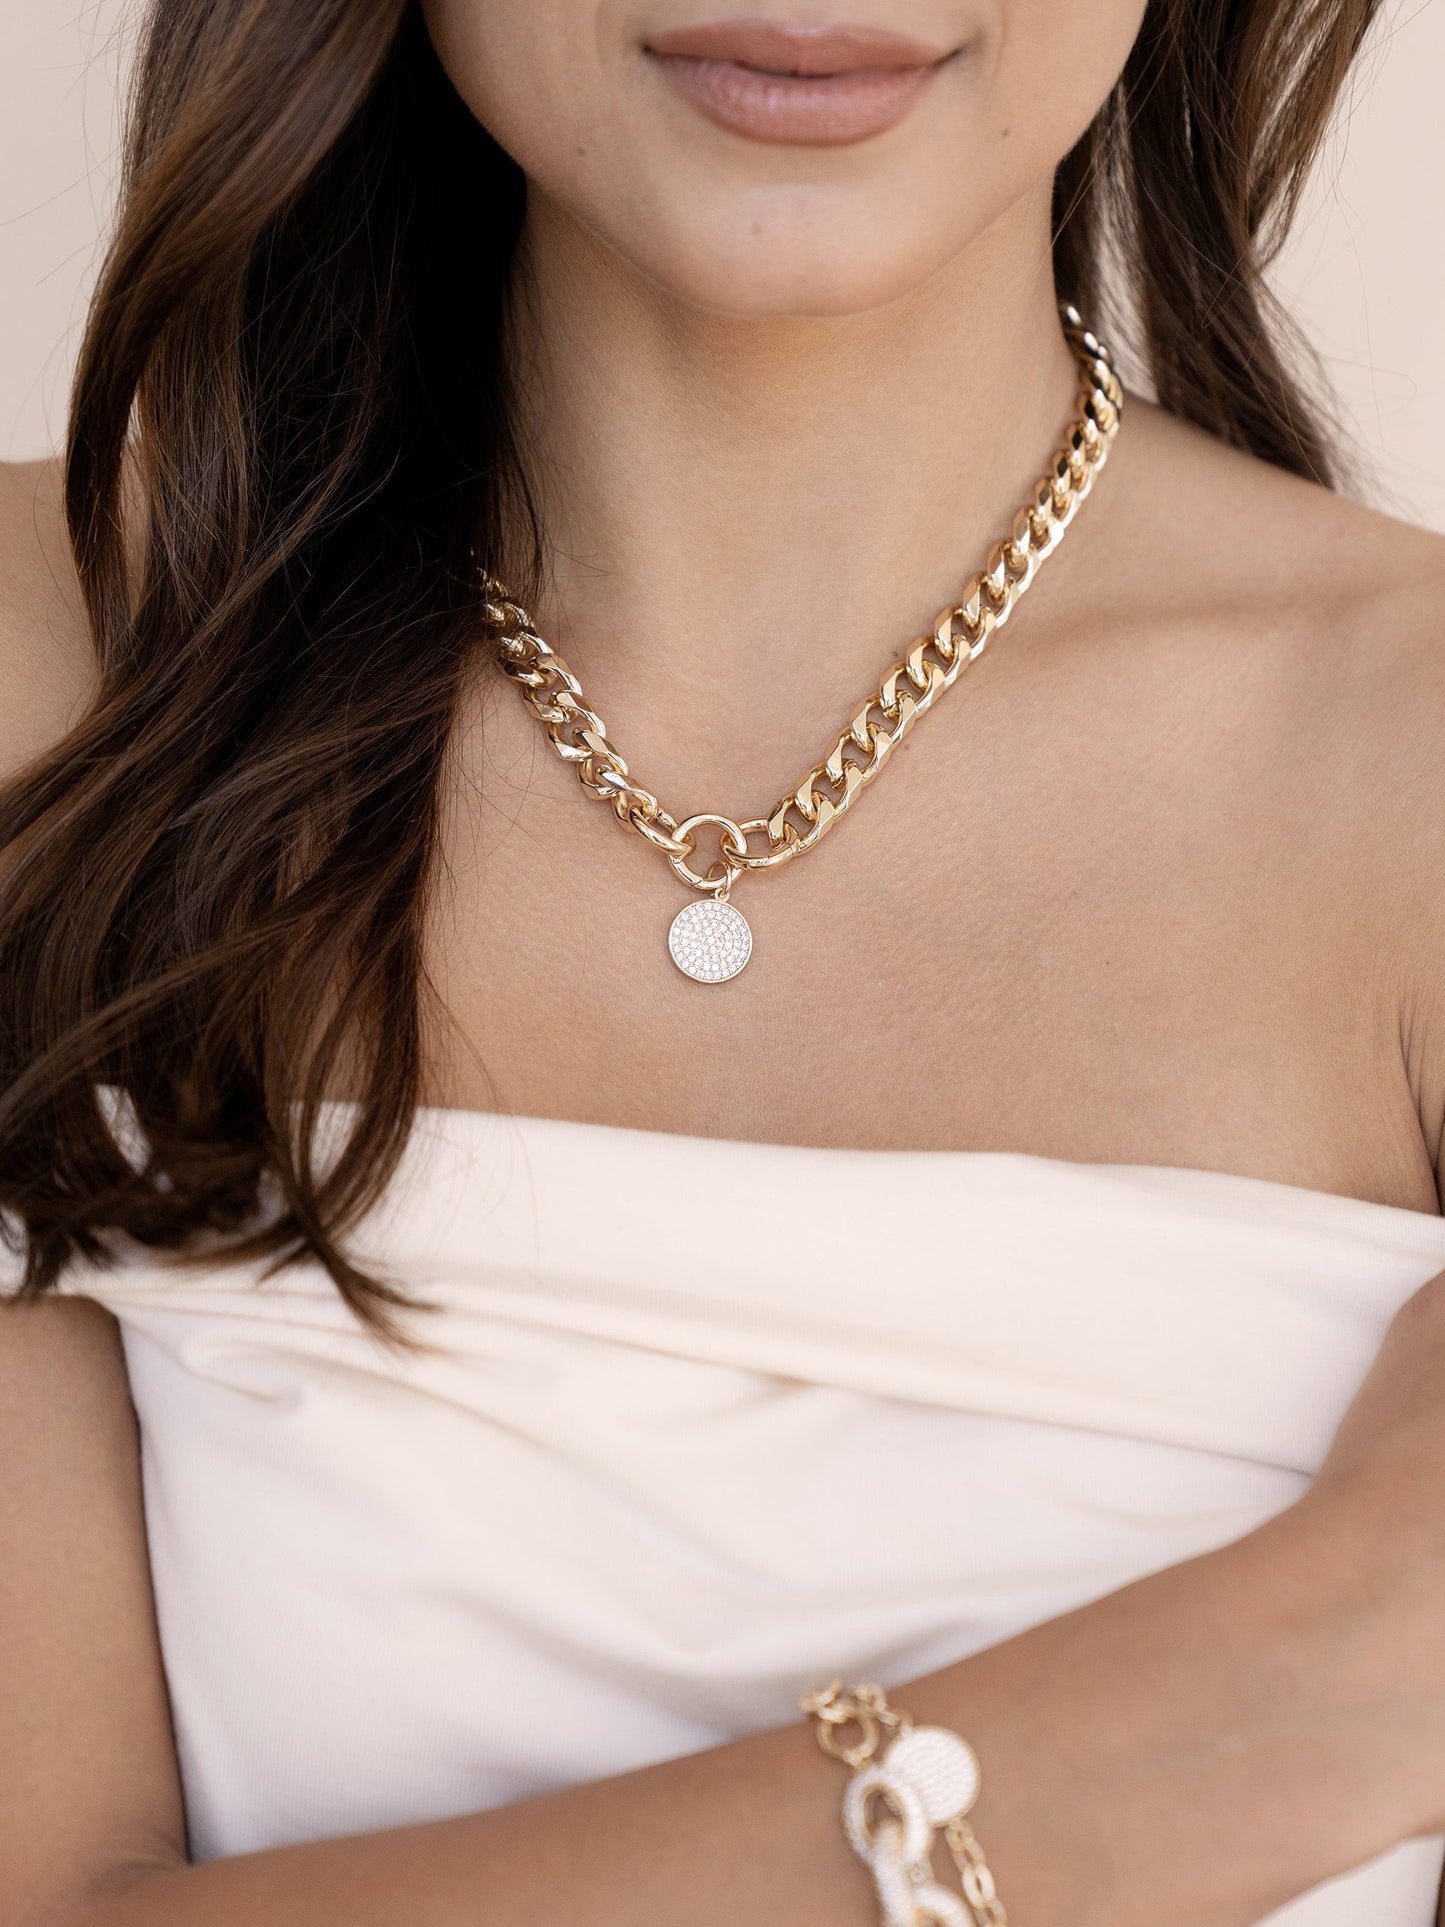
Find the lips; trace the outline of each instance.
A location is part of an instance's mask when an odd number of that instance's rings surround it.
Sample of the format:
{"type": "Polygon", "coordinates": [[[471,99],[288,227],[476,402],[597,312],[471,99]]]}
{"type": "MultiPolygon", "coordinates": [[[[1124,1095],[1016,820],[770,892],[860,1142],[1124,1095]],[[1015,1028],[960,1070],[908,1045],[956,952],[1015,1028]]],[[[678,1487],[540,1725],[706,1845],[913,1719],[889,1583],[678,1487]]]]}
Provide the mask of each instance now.
{"type": "Polygon", "coordinates": [[[742,20],[718,22],[653,36],[646,44],[647,56],[671,87],[713,123],[754,141],[796,145],[845,145],[875,137],[899,123],[923,95],[950,54],[882,29],[848,26],[805,28],[742,20]]]}

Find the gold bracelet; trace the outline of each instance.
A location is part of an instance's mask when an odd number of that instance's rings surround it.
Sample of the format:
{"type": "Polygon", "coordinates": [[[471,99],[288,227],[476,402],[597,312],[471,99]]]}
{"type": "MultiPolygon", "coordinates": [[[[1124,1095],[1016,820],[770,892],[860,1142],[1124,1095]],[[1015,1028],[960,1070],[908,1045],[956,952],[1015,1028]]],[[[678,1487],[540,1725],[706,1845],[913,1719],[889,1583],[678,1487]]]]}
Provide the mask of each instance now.
{"type": "Polygon", "coordinates": [[[847,1687],[836,1681],[800,1699],[800,1709],[814,1719],[820,1748],[854,1770],[844,1800],[844,1827],[850,1844],[872,1873],[885,1927],[1008,1927],[1008,1918],[981,1846],[966,1818],[977,1800],[982,1777],[975,1753],[958,1734],[937,1726],[917,1726],[906,1712],[891,1706],[881,1688],[868,1683],[847,1687]],[[934,1835],[940,1827],[960,1876],[967,1913],[954,1894],[936,1883],[931,1863],[934,1835]],[[889,1818],[875,1825],[874,1810],[879,1803],[889,1810],[889,1818]],[[878,1756],[884,1734],[891,1736],[886,1752],[878,1756]]]}

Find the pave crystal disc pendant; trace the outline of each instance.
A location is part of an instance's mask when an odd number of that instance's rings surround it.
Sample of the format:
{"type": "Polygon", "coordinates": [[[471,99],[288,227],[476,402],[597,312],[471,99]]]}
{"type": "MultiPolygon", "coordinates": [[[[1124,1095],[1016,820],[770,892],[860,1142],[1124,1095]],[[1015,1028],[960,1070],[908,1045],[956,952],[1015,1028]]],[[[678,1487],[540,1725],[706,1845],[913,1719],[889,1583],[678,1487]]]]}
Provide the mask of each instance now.
{"type": "Polygon", "coordinates": [[[668,949],[680,972],[699,983],[717,984],[739,975],[752,954],[752,933],[746,918],[730,903],[718,897],[705,897],[686,905],[674,918],[669,930],[668,949]]]}

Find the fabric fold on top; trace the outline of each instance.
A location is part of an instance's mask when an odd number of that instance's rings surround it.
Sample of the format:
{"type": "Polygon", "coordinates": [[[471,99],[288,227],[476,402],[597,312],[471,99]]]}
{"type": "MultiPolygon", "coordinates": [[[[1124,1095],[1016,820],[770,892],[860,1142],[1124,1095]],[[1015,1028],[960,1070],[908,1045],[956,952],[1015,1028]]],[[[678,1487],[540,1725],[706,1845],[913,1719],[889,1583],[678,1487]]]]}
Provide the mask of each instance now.
{"type": "MultiPolygon", "coordinates": [[[[1249,1530],[1295,1498],[1315,1470],[1398,1305],[1445,1264],[1445,1220],[1231,1175],[1148,1167],[1088,1166],[1012,1154],[855,1152],[769,1146],[474,1113],[426,1111],[388,1198],[354,1239],[357,1257],[435,1309],[407,1315],[416,1350],[387,1348],[359,1327],[318,1268],[211,1267],[139,1260],[66,1280],[120,1318],[143,1437],[151,1557],[193,1840],[199,1857],[467,1811],[674,1755],[792,1715],[797,1691],[842,1672],[899,1681],[1249,1530]]],[[[1285,1910],[1290,1927],[1433,1927],[1439,1848],[1425,1842],[1285,1910]]]]}

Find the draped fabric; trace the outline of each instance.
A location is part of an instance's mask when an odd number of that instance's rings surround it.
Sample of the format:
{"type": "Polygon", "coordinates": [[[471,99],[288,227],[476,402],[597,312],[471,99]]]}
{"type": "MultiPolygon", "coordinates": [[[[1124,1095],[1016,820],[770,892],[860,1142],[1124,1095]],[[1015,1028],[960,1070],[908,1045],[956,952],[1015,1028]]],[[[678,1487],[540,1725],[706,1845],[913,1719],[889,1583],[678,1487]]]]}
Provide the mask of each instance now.
{"type": "MultiPolygon", "coordinates": [[[[1255,1527],[1304,1489],[1399,1303],[1445,1264],[1445,1221],[1422,1214],[1235,1176],[1166,1168],[1078,1165],[1014,1154],[806,1150],[464,1112],[424,1111],[402,1173],[355,1241],[364,1260],[430,1306],[407,1319],[418,1350],[389,1349],[359,1328],[321,1273],[138,1262],[68,1280],[119,1317],[142,1432],[150,1550],[196,1858],[461,1813],[659,1760],[791,1718],[798,1691],[840,1673],[901,1681],[1255,1527]]],[[[1441,1853],[1416,1842],[1273,1917],[1294,1927],[1432,1927],[1441,1853]]]]}

